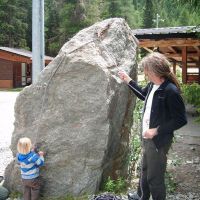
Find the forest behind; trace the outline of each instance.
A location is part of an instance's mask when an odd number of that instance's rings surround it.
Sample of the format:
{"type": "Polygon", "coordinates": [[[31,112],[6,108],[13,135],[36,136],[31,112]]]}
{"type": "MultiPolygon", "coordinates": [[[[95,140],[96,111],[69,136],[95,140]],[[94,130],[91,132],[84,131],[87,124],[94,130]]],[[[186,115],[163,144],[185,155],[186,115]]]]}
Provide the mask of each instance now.
{"type": "MultiPolygon", "coordinates": [[[[45,54],[51,56],[55,56],[58,52],[64,43],[68,41],[75,34],[80,30],[93,24],[98,21],[113,17],[120,17],[125,18],[129,25],[132,29],[143,28],[156,28],[156,15],[159,14],[160,18],[158,26],[159,27],[190,26],[199,26],[200,22],[200,1],[196,0],[44,0],[45,8],[45,54]]],[[[32,48],[32,1],[28,0],[0,0],[0,46],[20,48],[31,50],[32,48]]]]}

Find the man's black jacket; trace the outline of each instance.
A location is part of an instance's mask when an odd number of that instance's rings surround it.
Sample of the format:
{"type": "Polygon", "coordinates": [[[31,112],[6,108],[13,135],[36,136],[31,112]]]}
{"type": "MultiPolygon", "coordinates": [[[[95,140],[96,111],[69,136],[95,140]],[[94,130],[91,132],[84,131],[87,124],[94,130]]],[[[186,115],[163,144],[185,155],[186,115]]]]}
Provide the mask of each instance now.
{"type": "MultiPolygon", "coordinates": [[[[183,100],[177,87],[172,83],[169,80],[165,80],[155,92],[153,97],[151,110],[150,117],[150,123],[149,128],[158,128],[158,134],[152,138],[157,148],[159,148],[170,141],[171,140],[173,136],[173,132],[178,129],[185,125],[187,122],[185,110],[185,106],[183,100]]],[[[153,83],[149,83],[145,88],[140,88],[135,81],[130,81],[129,86],[138,98],[139,98],[145,102],[143,113],[143,115],[146,107],[146,102],[146,101],[151,90],[153,86],[153,83]]]]}

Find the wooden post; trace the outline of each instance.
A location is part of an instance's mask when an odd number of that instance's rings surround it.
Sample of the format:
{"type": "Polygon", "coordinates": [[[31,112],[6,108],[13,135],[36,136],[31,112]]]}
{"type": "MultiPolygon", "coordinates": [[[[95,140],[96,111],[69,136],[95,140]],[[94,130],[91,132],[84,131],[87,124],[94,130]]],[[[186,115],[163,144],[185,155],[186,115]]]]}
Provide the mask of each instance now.
{"type": "Polygon", "coordinates": [[[198,74],[198,82],[200,85],[200,58],[199,56],[199,60],[197,64],[199,76],[198,74]]]}
{"type": "Polygon", "coordinates": [[[173,64],[173,72],[176,76],[176,61],[174,61],[173,64]]]}
{"type": "Polygon", "coordinates": [[[184,84],[187,83],[187,48],[185,45],[182,49],[182,81],[184,84]]]}

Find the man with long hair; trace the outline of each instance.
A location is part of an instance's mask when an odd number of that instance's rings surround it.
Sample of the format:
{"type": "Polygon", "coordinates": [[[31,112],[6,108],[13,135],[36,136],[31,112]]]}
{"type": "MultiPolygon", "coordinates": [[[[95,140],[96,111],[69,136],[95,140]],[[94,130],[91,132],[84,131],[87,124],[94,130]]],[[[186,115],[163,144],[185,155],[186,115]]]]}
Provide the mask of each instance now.
{"type": "Polygon", "coordinates": [[[174,131],[184,126],[187,122],[184,103],[180,94],[180,86],[176,77],[170,70],[170,63],[165,56],[157,52],[153,52],[142,59],[140,64],[149,80],[147,86],[143,88],[139,87],[137,83],[130,78],[127,73],[123,71],[119,71],[119,76],[124,82],[128,84],[130,88],[139,99],[145,101],[144,105],[142,123],[142,131],[141,135],[142,141],[142,165],[140,181],[137,197],[132,197],[132,200],[148,200],[152,196],[153,200],[166,200],[165,175],[167,160],[167,154],[172,142],[174,131]]]}

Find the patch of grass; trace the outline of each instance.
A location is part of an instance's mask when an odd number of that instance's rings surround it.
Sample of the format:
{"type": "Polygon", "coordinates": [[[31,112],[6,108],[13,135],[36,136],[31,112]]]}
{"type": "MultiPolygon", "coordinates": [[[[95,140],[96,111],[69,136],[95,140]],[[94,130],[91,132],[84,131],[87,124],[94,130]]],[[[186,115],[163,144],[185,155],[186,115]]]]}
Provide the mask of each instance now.
{"type": "Polygon", "coordinates": [[[10,193],[9,198],[12,200],[13,199],[20,198],[24,195],[23,194],[17,191],[14,191],[10,193]]]}
{"type": "Polygon", "coordinates": [[[0,91],[4,91],[13,92],[19,92],[23,90],[23,88],[13,88],[9,89],[0,89],[0,91]]]}
{"type": "Polygon", "coordinates": [[[165,179],[166,189],[167,193],[171,194],[175,192],[177,187],[177,184],[173,177],[172,173],[171,173],[167,171],[165,175],[165,179]]]}
{"type": "Polygon", "coordinates": [[[126,181],[122,178],[120,177],[116,180],[112,180],[111,177],[108,177],[108,178],[103,187],[103,191],[114,193],[118,194],[125,191],[126,189],[126,185],[127,187],[126,181]]]}
{"type": "Polygon", "coordinates": [[[65,197],[50,197],[44,198],[46,197],[41,197],[40,200],[88,200],[88,195],[85,194],[85,195],[80,196],[76,197],[69,194],[65,197]]]}
{"type": "MultiPolygon", "coordinates": [[[[85,194],[81,196],[76,197],[70,194],[69,194],[64,197],[41,197],[38,199],[43,200],[88,200],[88,196],[89,195],[85,194]]],[[[11,200],[15,200],[19,198],[21,199],[23,196],[23,194],[17,191],[13,191],[15,192],[11,192],[9,196],[9,197],[11,200]]]]}

